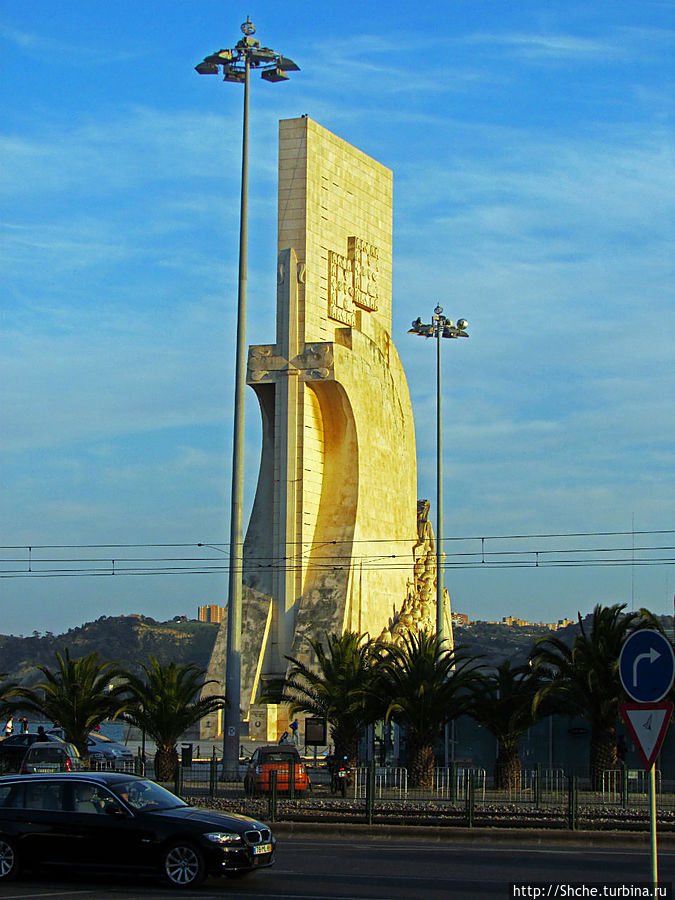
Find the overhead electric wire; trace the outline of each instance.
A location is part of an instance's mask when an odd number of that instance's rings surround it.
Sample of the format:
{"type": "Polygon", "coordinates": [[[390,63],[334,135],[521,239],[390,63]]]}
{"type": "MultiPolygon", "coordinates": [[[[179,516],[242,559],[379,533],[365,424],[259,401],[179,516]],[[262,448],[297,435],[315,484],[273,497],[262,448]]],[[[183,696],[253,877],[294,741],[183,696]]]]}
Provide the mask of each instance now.
{"type": "MultiPolygon", "coordinates": [[[[91,544],[30,544],[0,545],[0,550],[77,549],[114,549],[184,547],[209,547],[220,551],[220,548],[229,546],[228,542],[199,542],[193,541],[176,543],[159,542],[91,544]]],[[[675,529],[654,529],[656,530],[626,531],[573,532],[514,534],[451,536],[443,537],[443,543],[461,541],[506,540],[543,538],[621,536],[665,534],[675,534],[675,529]]],[[[303,545],[308,544],[314,547],[342,544],[379,543],[410,543],[410,538],[361,538],[340,541],[336,539],[318,542],[304,541],[286,542],[289,546],[295,544],[303,545]]]]}
{"type": "MultiPolygon", "coordinates": [[[[230,563],[221,556],[125,555],[123,551],[196,549],[207,548],[229,558],[229,545],[211,542],[175,543],[60,544],[0,545],[0,553],[14,551],[12,556],[0,560],[0,578],[36,577],[131,576],[225,573],[230,571],[230,563]],[[111,550],[111,556],[86,556],[87,550],[111,550]],[[59,549],[81,551],[78,556],[58,555],[59,549]],[[39,551],[52,550],[50,556],[40,557],[39,551]],[[18,557],[16,550],[24,551],[25,556],[18,557]]],[[[449,536],[442,543],[480,541],[480,548],[444,554],[444,569],[541,568],[672,565],[675,558],[663,555],[636,558],[635,553],[651,554],[675,550],[673,545],[619,546],[582,546],[549,548],[540,546],[511,549],[489,549],[485,543],[519,540],[544,540],[574,538],[597,538],[675,534],[675,530],[662,530],[551,533],[547,534],[472,536],[449,536]],[[631,554],[623,558],[616,558],[616,554],[631,554]]],[[[360,566],[368,571],[387,570],[410,570],[415,563],[412,552],[413,541],[405,538],[364,538],[356,540],[309,542],[289,542],[288,546],[300,546],[299,552],[282,557],[248,557],[243,566],[243,572],[280,569],[307,572],[338,571],[360,566]],[[359,550],[365,545],[380,545],[405,543],[405,553],[339,553],[342,546],[359,550]],[[335,552],[327,552],[328,547],[335,547],[335,552]]]]}

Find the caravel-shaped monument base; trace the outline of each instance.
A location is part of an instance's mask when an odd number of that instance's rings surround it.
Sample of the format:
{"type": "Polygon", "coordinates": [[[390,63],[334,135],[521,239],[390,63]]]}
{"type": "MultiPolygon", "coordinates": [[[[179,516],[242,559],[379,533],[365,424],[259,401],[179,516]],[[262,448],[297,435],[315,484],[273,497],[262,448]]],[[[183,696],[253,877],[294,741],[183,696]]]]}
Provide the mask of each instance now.
{"type": "MultiPolygon", "coordinates": [[[[280,121],[279,160],[277,311],[276,343],[249,347],[247,382],[256,391],[262,416],[262,451],[257,490],[244,546],[242,657],[242,717],[249,718],[249,736],[272,740],[287,725],[281,710],[255,706],[266,679],[287,673],[288,655],[310,661],[307,639],[350,630],[396,638],[396,626],[435,628],[435,563],[425,508],[418,528],[414,423],[406,379],[391,336],[392,172],[308,118],[280,121]]],[[[226,616],[218,633],[208,672],[214,693],[223,690],[228,626],[226,616]]],[[[201,725],[203,738],[218,736],[221,722],[208,720],[201,725]]]]}

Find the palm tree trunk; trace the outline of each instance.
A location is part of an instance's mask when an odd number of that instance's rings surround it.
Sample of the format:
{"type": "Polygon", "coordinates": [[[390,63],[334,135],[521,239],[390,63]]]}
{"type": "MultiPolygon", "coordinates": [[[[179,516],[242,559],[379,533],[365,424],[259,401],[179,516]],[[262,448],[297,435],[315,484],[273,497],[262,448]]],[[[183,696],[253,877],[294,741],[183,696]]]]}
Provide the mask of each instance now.
{"type": "Polygon", "coordinates": [[[521,783],[521,763],[519,755],[519,743],[505,742],[500,741],[494,771],[494,783],[495,789],[509,790],[518,789],[521,783]]]}
{"type": "Polygon", "coordinates": [[[178,766],[178,753],[176,747],[157,747],[154,761],[155,779],[159,782],[174,782],[178,766]]]}
{"type": "Polygon", "coordinates": [[[411,788],[422,790],[431,790],[433,786],[433,775],[435,762],[434,753],[434,748],[432,744],[418,746],[412,745],[409,749],[409,766],[408,770],[411,788]]]}
{"type": "Polygon", "coordinates": [[[338,761],[346,760],[348,766],[353,768],[358,765],[358,747],[359,739],[357,735],[349,734],[333,731],[332,735],[335,747],[335,759],[338,761]]]}
{"type": "Polygon", "coordinates": [[[618,759],[616,733],[614,728],[608,729],[593,728],[591,736],[590,755],[591,790],[602,790],[603,773],[608,770],[616,769],[618,765],[618,759]]]}

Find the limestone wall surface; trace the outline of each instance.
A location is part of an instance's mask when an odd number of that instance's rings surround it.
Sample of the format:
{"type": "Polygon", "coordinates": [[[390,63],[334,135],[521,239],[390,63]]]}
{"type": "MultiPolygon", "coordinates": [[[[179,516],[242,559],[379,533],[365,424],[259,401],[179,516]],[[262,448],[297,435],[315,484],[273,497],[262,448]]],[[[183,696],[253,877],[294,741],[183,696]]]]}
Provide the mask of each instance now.
{"type": "MultiPolygon", "coordinates": [[[[392,172],[307,117],[279,122],[279,202],[276,343],[250,347],[247,380],[258,396],[263,423],[263,440],[258,486],[244,548],[244,597],[242,651],[243,715],[255,700],[266,678],[286,673],[287,654],[308,659],[306,638],[349,629],[379,635],[405,600],[413,574],[413,547],[417,539],[416,459],[413,416],[406,378],[391,336],[392,172]]],[[[224,684],[225,619],[210,666],[209,676],[224,684]]]]}

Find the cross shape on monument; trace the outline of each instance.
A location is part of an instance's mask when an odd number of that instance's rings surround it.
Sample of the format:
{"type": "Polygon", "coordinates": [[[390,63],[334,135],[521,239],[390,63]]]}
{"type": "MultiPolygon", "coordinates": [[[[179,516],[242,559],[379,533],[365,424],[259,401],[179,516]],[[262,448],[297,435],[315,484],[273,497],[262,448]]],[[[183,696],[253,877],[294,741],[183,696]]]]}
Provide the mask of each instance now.
{"type": "Polygon", "coordinates": [[[274,378],[277,373],[285,373],[289,375],[299,375],[303,381],[312,380],[327,379],[333,374],[333,354],[332,345],[328,343],[312,343],[306,344],[303,351],[295,355],[290,359],[277,353],[277,345],[259,345],[251,347],[249,352],[248,379],[250,383],[257,383],[265,379],[274,378]]]}

